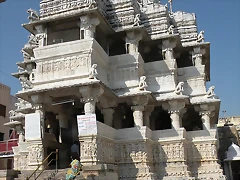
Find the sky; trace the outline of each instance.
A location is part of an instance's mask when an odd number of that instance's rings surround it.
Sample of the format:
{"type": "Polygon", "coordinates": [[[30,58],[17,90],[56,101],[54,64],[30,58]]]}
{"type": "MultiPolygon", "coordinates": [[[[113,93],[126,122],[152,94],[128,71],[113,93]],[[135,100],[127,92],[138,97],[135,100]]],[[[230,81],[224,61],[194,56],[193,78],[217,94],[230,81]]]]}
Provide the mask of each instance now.
{"type": "MultiPolygon", "coordinates": [[[[205,30],[205,41],[211,43],[210,53],[211,53],[211,80],[206,86],[215,86],[215,92],[220,98],[222,102],[221,103],[220,118],[222,115],[222,111],[226,110],[226,116],[233,116],[240,115],[240,0],[173,0],[173,11],[183,11],[191,13],[196,13],[198,27],[198,31],[205,30]]],[[[40,0],[6,0],[6,2],[0,4],[0,82],[11,87],[11,93],[14,94],[20,90],[20,84],[18,80],[11,76],[11,73],[18,72],[16,62],[23,61],[22,55],[20,51],[27,42],[29,33],[20,25],[28,22],[26,10],[30,8],[38,10],[40,0]]],[[[161,3],[165,4],[167,0],[162,0],[161,3]]]]}

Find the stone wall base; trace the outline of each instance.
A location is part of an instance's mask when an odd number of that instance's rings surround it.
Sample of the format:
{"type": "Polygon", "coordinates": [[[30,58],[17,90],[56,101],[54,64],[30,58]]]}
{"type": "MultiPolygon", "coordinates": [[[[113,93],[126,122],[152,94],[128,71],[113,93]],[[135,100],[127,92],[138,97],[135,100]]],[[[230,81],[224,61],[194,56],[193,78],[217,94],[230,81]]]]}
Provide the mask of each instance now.
{"type": "Polygon", "coordinates": [[[82,175],[86,180],[91,180],[95,178],[95,177],[99,180],[118,180],[118,175],[116,171],[117,170],[112,167],[114,167],[113,165],[101,164],[96,164],[98,165],[83,166],[83,170],[82,175]]]}

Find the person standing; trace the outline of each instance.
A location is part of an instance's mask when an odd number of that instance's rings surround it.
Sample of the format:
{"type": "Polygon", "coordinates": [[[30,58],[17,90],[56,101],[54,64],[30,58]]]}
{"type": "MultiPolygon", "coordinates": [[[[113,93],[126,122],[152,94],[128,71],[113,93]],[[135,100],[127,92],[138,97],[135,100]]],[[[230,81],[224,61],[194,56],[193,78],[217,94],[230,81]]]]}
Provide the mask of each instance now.
{"type": "Polygon", "coordinates": [[[80,161],[80,154],[79,150],[80,152],[79,148],[78,143],[77,141],[74,141],[73,145],[71,147],[71,156],[72,160],[76,160],[75,159],[79,161],[80,161]]]}

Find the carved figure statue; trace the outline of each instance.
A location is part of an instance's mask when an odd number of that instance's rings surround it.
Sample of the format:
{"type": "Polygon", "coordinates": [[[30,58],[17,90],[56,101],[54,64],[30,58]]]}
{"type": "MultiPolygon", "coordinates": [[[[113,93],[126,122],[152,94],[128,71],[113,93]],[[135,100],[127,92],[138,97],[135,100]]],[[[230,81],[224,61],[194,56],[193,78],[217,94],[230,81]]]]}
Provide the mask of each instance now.
{"type": "Polygon", "coordinates": [[[97,69],[97,64],[93,64],[90,70],[89,77],[89,79],[98,79],[96,77],[98,74],[97,70],[96,67],[97,69]]]}
{"type": "Polygon", "coordinates": [[[182,95],[182,92],[185,90],[183,88],[184,82],[179,82],[175,89],[174,93],[176,93],[178,95],[182,95]]]}
{"type": "Polygon", "coordinates": [[[29,45],[38,46],[39,45],[39,41],[37,37],[32,34],[29,36],[28,35],[29,40],[28,43],[29,45]]]}
{"type": "Polygon", "coordinates": [[[22,86],[23,90],[30,89],[32,88],[32,83],[26,78],[28,77],[20,77],[19,79],[22,86]]]}
{"type": "Polygon", "coordinates": [[[31,55],[22,49],[20,52],[24,55],[23,56],[24,60],[30,60],[31,59],[31,55]]]}
{"type": "Polygon", "coordinates": [[[38,12],[30,8],[30,9],[27,10],[28,15],[29,13],[28,19],[31,21],[36,21],[40,19],[40,15],[39,17],[38,12]]]}
{"type": "Polygon", "coordinates": [[[215,86],[211,86],[208,90],[206,96],[208,97],[206,98],[210,98],[214,96],[215,96],[214,90],[215,88],[215,86]]]}
{"type": "Polygon", "coordinates": [[[134,22],[133,26],[140,26],[140,20],[141,22],[140,18],[140,14],[136,14],[135,19],[134,17],[134,22]]]}
{"type": "Polygon", "coordinates": [[[200,32],[197,37],[197,42],[204,42],[204,31],[200,31],[200,32]]]}
{"type": "Polygon", "coordinates": [[[146,82],[146,76],[141,76],[140,79],[139,86],[139,90],[141,90],[145,91],[148,86],[146,82]]]}
{"type": "Polygon", "coordinates": [[[167,31],[169,34],[174,34],[174,25],[170,25],[167,31]]]}
{"type": "Polygon", "coordinates": [[[12,117],[16,115],[16,112],[14,110],[10,110],[9,112],[9,116],[12,117]]]}
{"type": "Polygon", "coordinates": [[[84,0],[84,4],[85,2],[87,4],[89,8],[94,7],[95,7],[96,3],[95,0],[84,0]]]}

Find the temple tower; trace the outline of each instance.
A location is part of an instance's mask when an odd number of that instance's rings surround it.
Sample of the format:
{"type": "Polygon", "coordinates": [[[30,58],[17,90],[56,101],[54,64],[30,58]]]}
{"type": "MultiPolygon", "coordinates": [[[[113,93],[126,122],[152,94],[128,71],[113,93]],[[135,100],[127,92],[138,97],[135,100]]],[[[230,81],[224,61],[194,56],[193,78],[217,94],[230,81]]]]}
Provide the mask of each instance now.
{"type": "MultiPolygon", "coordinates": [[[[80,158],[83,165],[104,179],[142,180],[151,179],[198,179],[203,178],[224,179],[217,157],[217,131],[215,127],[218,118],[220,103],[220,99],[215,95],[213,86],[206,90],[206,82],[210,80],[210,43],[204,41],[204,31],[198,31],[195,14],[183,12],[169,12],[168,7],[155,1],[113,0],[71,0],[67,1],[57,0],[41,0],[40,5],[40,14],[31,9],[28,10],[30,22],[22,26],[31,33],[28,43],[22,49],[23,61],[18,63],[19,72],[12,74],[22,83],[22,89],[16,94],[19,98],[19,106],[13,118],[21,124],[19,131],[23,138],[15,150],[15,170],[35,169],[43,160],[51,150],[59,149],[60,168],[66,168],[70,160],[69,150],[73,140],[80,140],[80,158]],[[77,115],[96,117],[96,127],[83,132],[78,132],[77,115]]],[[[84,170],[86,177],[88,171],[84,170]]]]}

